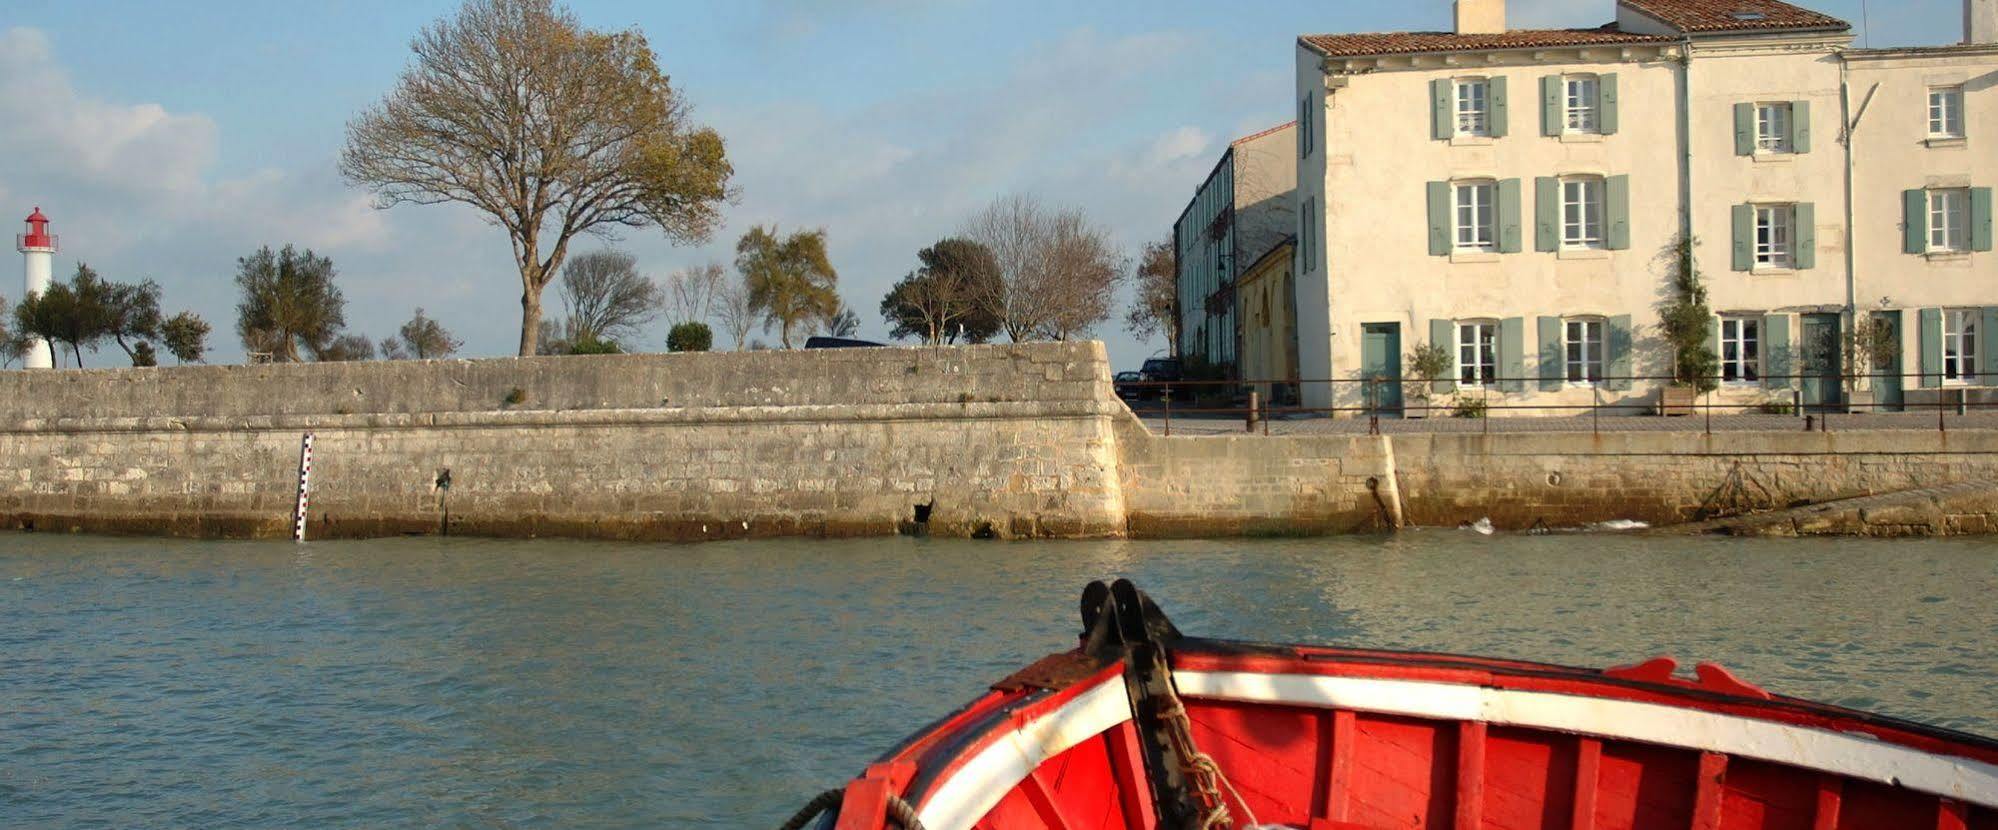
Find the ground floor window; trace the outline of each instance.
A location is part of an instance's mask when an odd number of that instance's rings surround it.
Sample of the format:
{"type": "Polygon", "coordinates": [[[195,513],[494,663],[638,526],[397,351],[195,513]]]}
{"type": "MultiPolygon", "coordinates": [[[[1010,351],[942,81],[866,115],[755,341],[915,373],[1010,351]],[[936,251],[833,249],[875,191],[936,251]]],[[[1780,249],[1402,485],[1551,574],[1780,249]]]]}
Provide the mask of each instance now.
{"type": "Polygon", "coordinates": [[[1745,317],[1741,318],[1723,318],[1720,322],[1720,355],[1722,380],[1726,382],[1748,383],[1760,381],[1760,318],[1745,317]]]}
{"type": "Polygon", "coordinates": [[[1467,386],[1488,386],[1496,382],[1496,324],[1492,322],[1464,322],[1458,326],[1458,381],[1467,386]]]}
{"type": "Polygon", "coordinates": [[[1946,383],[1976,384],[1977,337],[1980,311],[1975,309],[1953,309],[1943,311],[1943,378],[1946,383]]]}
{"type": "Polygon", "coordinates": [[[1599,319],[1570,319],[1565,322],[1565,349],[1567,380],[1571,383],[1596,383],[1602,381],[1604,376],[1604,322],[1599,319]]]}

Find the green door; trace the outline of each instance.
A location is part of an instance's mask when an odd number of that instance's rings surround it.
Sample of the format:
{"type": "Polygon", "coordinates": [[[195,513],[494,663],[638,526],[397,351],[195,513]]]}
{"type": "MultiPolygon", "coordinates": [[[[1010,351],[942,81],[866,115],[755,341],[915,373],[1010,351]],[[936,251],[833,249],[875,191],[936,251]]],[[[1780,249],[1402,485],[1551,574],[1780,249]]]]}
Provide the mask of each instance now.
{"type": "Polygon", "coordinates": [[[1838,408],[1842,400],[1840,377],[1840,314],[1806,314],[1801,317],[1800,337],[1798,341],[1799,359],[1798,371],[1802,376],[1802,403],[1811,410],[1824,411],[1838,408]]]}
{"type": "Polygon", "coordinates": [[[1400,332],[1398,323],[1363,323],[1363,378],[1380,381],[1369,385],[1373,390],[1373,401],[1379,414],[1398,418],[1402,412],[1403,400],[1401,378],[1400,332]]]}
{"type": "Polygon", "coordinates": [[[1871,382],[1875,393],[1875,403],[1878,411],[1901,411],[1905,410],[1904,393],[1903,364],[1898,346],[1901,342],[1900,311],[1882,311],[1873,313],[1872,318],[1876,327],[1882,332],[1881,339],[1896,346],[1874,357],[1871,382]]]}

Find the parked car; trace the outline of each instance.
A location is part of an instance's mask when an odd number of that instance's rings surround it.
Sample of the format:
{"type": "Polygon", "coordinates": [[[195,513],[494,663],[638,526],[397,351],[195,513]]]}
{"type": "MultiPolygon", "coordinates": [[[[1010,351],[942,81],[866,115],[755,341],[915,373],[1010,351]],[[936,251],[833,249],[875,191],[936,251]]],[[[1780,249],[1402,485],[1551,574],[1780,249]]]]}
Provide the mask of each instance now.
{"type": "Polygon", "coordinates": [[[872,348],[883,347],[887,344],[856,339],[825,336],[812,336],[806,342],[803,348],[808,349],[872,348]]]}
{"type": "Polygon", "coordinates": [[[1113,387],[1118,397],[1125,400],[1137,400],[1143,397],[1147,388],[1143,383],[1145,379],[1141,371],[1122,371],[1115,374],[1113,380],[1113,387]]]}
{"type": "Polygon", "coordinates": [[[1146,360],[1140,370],[1144,380],[1164,382],[1176,382],[1182,380],[1183,376],[1180,361],[1175,358],[1152,358],[1146,360]]]}

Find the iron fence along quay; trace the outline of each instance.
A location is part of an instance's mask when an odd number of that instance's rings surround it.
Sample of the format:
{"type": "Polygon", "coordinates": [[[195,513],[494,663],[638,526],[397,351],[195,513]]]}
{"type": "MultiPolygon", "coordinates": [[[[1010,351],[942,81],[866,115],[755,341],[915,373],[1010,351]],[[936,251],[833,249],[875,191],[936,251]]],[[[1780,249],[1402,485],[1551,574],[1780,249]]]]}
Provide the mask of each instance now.
{"type": "Polygon", "coordinates": [[[1832,431],[1833,416],[1934,413],[1934,429],[1947,432],[1949,415],[1966,416],[1979,412],[1998,412],[1998,388],[1965,384],[1937,373],[1876,373],[1853,375],[1810,374],[1760,375],[1748,382],[1711,376],[1702,384],[1714,387],[1704,392],[1669,375],[1602,376],[1582,384],[1562,378],[1560,390],[1532,388],[1556,380],[1539,376],[1490,378],[1475,385],[1452,379],[1397,376],[1335,379],[1114,381],[1118,397],[1146,408],[1132,407],[1141,416],[1156,415],[1163,419],[1164,435],[1171,436],[1173,418],[1241,419],[1245,431],[1269,435],[1271,422],[1279,419],[1366,417],[1368,434],[1380,434],[1382,419],[1474,419],[1484,422],[1481,431],[1490,432],[1494,414],[1529,411],[1544,415],[1588,416],[1591,432],[1602,432],[1602,416],[1669,415],[1663,389],[1692,391],[1692,400],[1669,407],[1702,423],[1702,431],[1712,433],[1715,411],[1761,410],[1761,414],[1794,417],[1806,431],[1832,431]],[[1901,380],[1904,399],[1894,403],[1849,400],[1859,379],[1868,379],[1870,393],[1882,380],[1901,380]],[[1300,394],[1309,387],[1329,387],[1334,405],[1318,407],[1271,403],[1278,388],[1300,394]],[[1807,379],[1836,384],[1837,401],[1826,403],[1805,402],[1803,384],[1807,379]],[[1587,391],[1592,399],[1586,403],[1521,399],[1587,391]],[[1432,386],[1413,402],[1394,405],[1389,390],[1409,390],[1432,386]],[[1356,403],[1339,405],[1341,391],[1351,394],[1356,403]],[[1990,400],[1974,400],[1970,392],[1986,391],[1990,400]],[[1659,385],[1641,392],[1631,388],[1640,383],[1659,385]],[[1910,393],[1935,400],[1909,400],[1910,393]],[[1430,400],[1432,395],[1449,399],[1440,404],[1430,400]],[[1437,384],[1449,385],[1449,390],[1434,391],[1437,384]]]}

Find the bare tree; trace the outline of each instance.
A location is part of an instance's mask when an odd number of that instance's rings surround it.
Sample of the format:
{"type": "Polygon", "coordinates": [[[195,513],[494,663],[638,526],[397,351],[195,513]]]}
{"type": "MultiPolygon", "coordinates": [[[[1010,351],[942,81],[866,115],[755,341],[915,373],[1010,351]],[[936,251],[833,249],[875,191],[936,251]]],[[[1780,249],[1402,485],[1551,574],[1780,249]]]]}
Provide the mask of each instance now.
{"type": "Polygon", "coordinates": [[[414,359],[418,360],[447,358],[454,354],[463,345],[462,341],[455,338],[436,320],[427,316],[421,307],[415,310],[414,316],[399,328],[398,334],[385,339],[381,342],[379,352],[382,358],[388,360],[414,359]]]}
{"type": "Polygon", "coordinates": [[[467,0],[456,15],[426,27],[412,42],[415,59],[386,98],[350,122],[339,166],[348,180],[375,191],[378,207],[455,202],[474,206],[508,232],[522,285],[519,355],[536,354],[543,288],[553,279],[578,233],[614,236],[618,229],[656,227],[675,242],[694,243],[707,239],[719,221],[719,206],[731,197],[723,140],[715,131],[691,123],[687,104],[670,85],[645,37],[635,30],[608,33],[584,29],[573,14],[547,0],[467,0]]]}
{"type": "Polygon", "coordinates": [[[713,314],[715,304],[727,278],[727,267],[719,262],[710,262],[702,265],[676,270],[668,278],[665,301],[673,323],[706,322],[713,314]]]}
{"type": "Polygon", "coordinates": [[[1002,330],[1015,342],[1038,338],[1065,340],[1084,335],[1110,317],[1115,290],[1123,277],[1123,262],[1109,242],[1106,233],[1076,208],[1048,209],[1032,196],[1016,195],[1001,198],[972,218],[964,234],[988,248],[998,263],[1000,279],[981,301],[999,318],[1002,330]]]}
{"type": "Polygon", "coordinates": [[[638,273],[635,260],[630,254],[614,251],[600,251],[579,255],[564,267],[559,293],[567,314],[565,337],[572,342],[593,341],[622,342],[638,335],[644,326],[657,317],[662,295],[656,283],[638,273]]]}
{"type": "Polygon", "coordinates": [[[753,301],[751,292],[746,282],[739,278],[725,281],[715,293],[715,314],[724,331],[731,336],[734,350],[743,351],[750,331],[758,324],[761,318],[753,301]]]}

